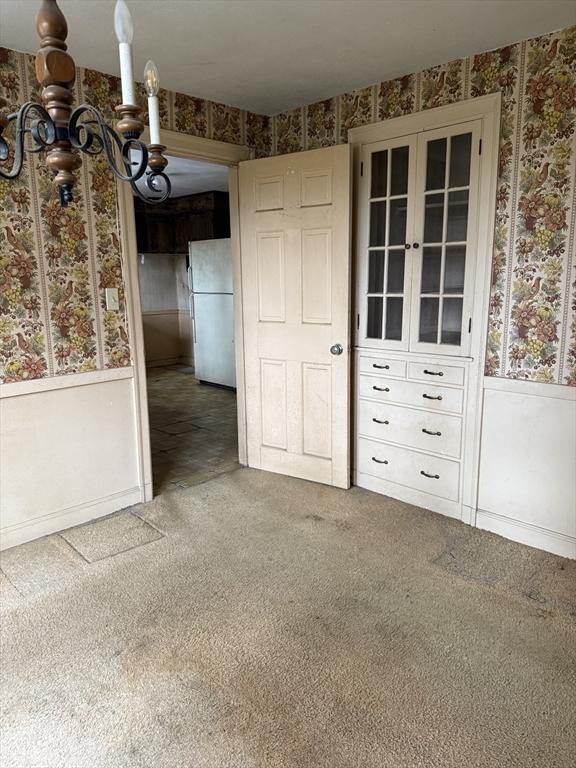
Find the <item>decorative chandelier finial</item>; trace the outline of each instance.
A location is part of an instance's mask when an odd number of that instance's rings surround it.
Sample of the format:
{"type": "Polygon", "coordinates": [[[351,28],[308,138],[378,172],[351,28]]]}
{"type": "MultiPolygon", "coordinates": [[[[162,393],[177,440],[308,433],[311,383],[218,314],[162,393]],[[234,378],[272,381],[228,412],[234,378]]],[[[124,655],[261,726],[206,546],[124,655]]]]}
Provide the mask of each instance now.
{"type": "Polygon", "coordinates": [[[66,40],[68,32],[66,20],[56,0],[42,0],[36,19],[36,29],[41,42],[36,58],[36,76],[42,88],[42,104],[28,101],[15,113],[3,114],[6,102],[0,98],[0,177],[13,180],[20,174],[26,153],[45,152],[47,165],[53,173],[63,207],[73,200],[74,172],[81,164],[79,152],[89,155],[105,154],[109,166],[117,178],[130,184],[135,194],[148,203],[161,203],[169,197],[171,186],[169,178],[164,172],[168,161],[163,154],[166,148],[160,141],[158,94],[159,80],[157,70],[153,62],[149,81],[147,64],[145,83],[149,98],[150,147],[139,139],[144,129],[140,116],[140,109],[135,103],[131,42],[133,37],[132,19],[125,0],[117,0],[114,19],[119,48],[122,82],[122,105],[115,107],[119,117],[115,130],[107,125],[97,107],[85,103],[73,109],[73,88],[76,72],[75,64],[67,49],[66,40]],[[136,182],[146,174],[146,188],[151,194],[142,194],[136,182]],[[5,135],[12,123],[15,129],[12,149],[5,135]],[[12,156],[12,168],[4,168],[12,156]],[[134,163],[132,156],[140,158],[134,163]]]}

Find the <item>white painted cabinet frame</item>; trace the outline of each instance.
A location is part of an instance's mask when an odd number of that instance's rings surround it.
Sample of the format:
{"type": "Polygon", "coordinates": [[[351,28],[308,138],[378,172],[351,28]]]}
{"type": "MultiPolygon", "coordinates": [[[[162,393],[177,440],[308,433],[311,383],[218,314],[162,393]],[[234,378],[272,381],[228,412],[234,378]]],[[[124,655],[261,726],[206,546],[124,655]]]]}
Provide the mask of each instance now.
{"type": "MultiPolygon", "coordinates": [[[[497,161],[499,148],[501,95],[497,93],[385,121],[352,129],[348,133],[348,139],[353,149],[355,173],[354,190],[356,194],[360,184],[360,156],[363,145],[391,140],[423,131],[432,131],[459,123],[480,121],[482,146],[480,186],[478,192],[477,245],[479,254],[484,254],[484,258],[478,258],[474,289],[475,301],[472,314],[472,327],[470,345],[470,380],[466,405],[466,421],[468,428],[464,437],[463,451],[468,458],[462,491],[463,521],[472,524],[476,523],[484,369],[495,217],[497,185],[497,161]]],[[[355,317],[363,286],[357,284],[356,297],[355,317]]],[[[356,230],[361,225],[360,214],[356,214],[356,230]]],[[[358,211],[358,199],[355,193],[354,210],[358,211]]],[[[355,244],[360,240],[356,231],[355,244]]],[[[356,264],[359,257],[355,254],[356,264]]]]}
{"type": "MultiPolygon", "coordinates": [[[[167,147],[166,154],[198,161],[202,160],[229,166],[230,217],[234,292],[234,322],[236,366],[239,462],[246,465],[246,412],[244,378],[244,353],[242,299],[242,275],[241,271],[238,202],[238,163],[251,157],[249,148],[171,131],[163,130],[161,134],[162,143],[167,147]]],[[[146,384],[146,374],[144,344],[138,273],[137,248],[133,197],[129,185],[119,182],[117,186],[124,273],[133,365],[135,384],[134,389],[137,427],[138,457],[143,502],[151,500],[153,495],[150,441],[146,384]]],[[[147,131],[142,140],[148,141],[147,131]]]]}

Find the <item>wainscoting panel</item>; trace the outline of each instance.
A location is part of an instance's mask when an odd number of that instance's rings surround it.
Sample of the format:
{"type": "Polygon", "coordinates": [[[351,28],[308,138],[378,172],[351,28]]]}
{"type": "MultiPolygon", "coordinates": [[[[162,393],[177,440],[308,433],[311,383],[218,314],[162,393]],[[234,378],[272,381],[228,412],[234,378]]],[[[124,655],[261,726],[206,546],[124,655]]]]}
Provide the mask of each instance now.
{"type": "Polygon", "coordinates": [[[143,312],[142,315],[145,347],[146,365],[150,367],[180,363],[193,365],[193,345],[191,335],[191,323],[189,311],[185,310],[172,309],[143,312]]]}
{"type": "Polygon", "coordinates": [[[0,399],[0,418],[2,425],[2,471],[0,475],[0,548],[7,548],[123,508],[142,500],[133,377],[117,378],[116,372],[110,372],[111,379],[74,387],[34,391],[0,399]]]}
{"type": "Polygon", "coordinates": [[[485,379],[485,384],[477,526],[510,538],[567,557],[576,558],[576,391],[570,387],[500,379],[485,379]]]}

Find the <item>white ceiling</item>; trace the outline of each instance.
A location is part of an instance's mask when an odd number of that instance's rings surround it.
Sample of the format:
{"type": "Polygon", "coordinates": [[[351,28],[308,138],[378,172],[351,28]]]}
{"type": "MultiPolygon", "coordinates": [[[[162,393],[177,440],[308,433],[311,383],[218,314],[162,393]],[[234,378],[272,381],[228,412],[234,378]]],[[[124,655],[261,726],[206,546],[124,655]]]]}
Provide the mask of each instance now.
{"type": "MultiPolygon", "coordinates": [[[[572,0],[127,0],[133,16],[135,29],[134,50],[135,70],[138,77],[148,57],[156,60],[163,87],[269,115],[447,61],[554,30],[576,23],[576,3],[572,0]]],[[[69,49],[78,64],[114,74],[119,74],[116,40],[113,31],[114,0],[59,0],[69,24],[69,49]]],[[[34,53],[37,47],[34,19],[39,0],[0,0],[0,45],[34,53]]]]}
{"type": "MultiPolygon", "coordinates": [[[[168,155],[167,173],[170,179],[172,187],[170,197],[172,198],[192,194],[214,191],[228,191],[228,166],[213,164],[207,162],[191,160],[168,155]]],[[[135,183],[145,192],[150,194],[145,185],[144,178],[135,183]]],[[[134,153],[134,162],[138,161],[140,153],[134,153]]]]}

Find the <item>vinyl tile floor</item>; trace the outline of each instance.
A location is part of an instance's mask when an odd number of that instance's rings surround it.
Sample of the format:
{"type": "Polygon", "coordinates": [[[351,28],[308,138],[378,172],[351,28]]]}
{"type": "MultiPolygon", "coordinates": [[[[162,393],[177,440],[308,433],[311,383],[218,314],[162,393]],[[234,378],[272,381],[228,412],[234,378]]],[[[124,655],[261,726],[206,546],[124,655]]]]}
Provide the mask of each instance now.
{"type": "Polygon", "coordinates": [[[198,484],[239,467],[237,435],[236,392],[229,390],[199,383],[194,376],[192,368],[183,365],[148,369],[147,380],[154,495],[164,492],[198,484]]]}

